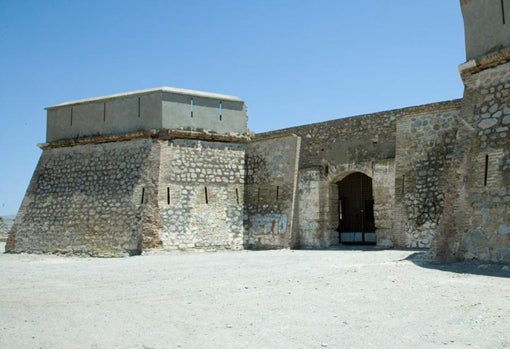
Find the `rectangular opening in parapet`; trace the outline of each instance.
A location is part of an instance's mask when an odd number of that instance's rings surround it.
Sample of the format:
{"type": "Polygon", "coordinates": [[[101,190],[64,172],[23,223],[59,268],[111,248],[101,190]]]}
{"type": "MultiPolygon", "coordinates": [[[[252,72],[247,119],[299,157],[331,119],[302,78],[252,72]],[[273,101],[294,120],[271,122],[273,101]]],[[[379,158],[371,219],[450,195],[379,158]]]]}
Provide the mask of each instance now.
{"type": "Polygon", "coordinates": [[[106,103],[103,103],[103,122],[107,121],[106,120],[106,103]]]}
{"type": "Polygon", "coordinates": [[[70,114],[70,126],[74,125],[73,124],[73,107],[71,107],[70,114]]]}
{"type": "Polygon", "coordinates": [[[194,99],[192,98],[190,98],[190,115],[193,119],[194,103],[194,99]]]}
{"type": "Polygon", "coordinates": [[[139,96],[138,98],[138,118],[142,117],[141,116],[141,100],[139,96]]]}
{"type": "Polygon", "coordinates": [[[221,122],[222,118],[222,101],[220,101],[219,106],[219,119],[221,122]]]}
{"type": "Polygon", "coordinates": [[[276,201],[280,200],[279,199],[279,186],[276,186],[276,201]]]}

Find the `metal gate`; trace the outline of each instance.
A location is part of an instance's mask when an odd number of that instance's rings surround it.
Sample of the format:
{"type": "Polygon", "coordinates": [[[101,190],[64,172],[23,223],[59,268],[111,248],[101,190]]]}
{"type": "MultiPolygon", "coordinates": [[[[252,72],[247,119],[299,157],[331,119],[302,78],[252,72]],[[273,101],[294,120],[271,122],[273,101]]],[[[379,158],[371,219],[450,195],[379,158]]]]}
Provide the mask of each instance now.
{"type": "Polygon", "coordinates": [[[372,182],[371,178],[359,172],[348,176],[338,183],[338,191],[339,195],[338,202],[338,219],[339,221],[338,228],[340,243],[349,244],[376,244],[375,230],[374,208],[374,202],[372,194],[372,182]]]}

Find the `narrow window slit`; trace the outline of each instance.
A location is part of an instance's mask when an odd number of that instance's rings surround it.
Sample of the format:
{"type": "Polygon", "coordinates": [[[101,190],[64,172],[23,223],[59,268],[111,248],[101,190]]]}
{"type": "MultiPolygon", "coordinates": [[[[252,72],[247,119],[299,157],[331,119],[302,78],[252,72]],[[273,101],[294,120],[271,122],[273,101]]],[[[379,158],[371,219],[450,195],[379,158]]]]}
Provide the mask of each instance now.
{"type": "Polygon", "coordinates": [[[402,175],[401,191],[402,194],[406,193],[405,192],[405,175],[402,175]]]}
{"type": "Polygon", "coordinates": [[[191,118],[193,118],[194,108],[194,100],[192,97],[190,100],[190,114],[191,118]]]}
{"type": "Polygon", "coordinates": [[[142,188],[141,203],[142,205],[144,202],[145,189],[143,186],[142,188]]]}
{"type": "Polygon", "coordinates": [[[73,123],[73,107],[71,107],[70,114],[70,124],[72,127],[73,123]]]}
{"type": "Polygon", "coordinates": [[[205,197],[205,203],[207,204],[209,203],[208,196],[208,192],[207,187],[204,187],[205,191],[204,189],[205,197]]]}
{"type": "Polygon", "coordinates": [[[502,17],[502,21],[503,25],[506,24],[506,18],[505,13],[504,0],[501,0],[501,7],[502,17]]]}
{"type": "Polygon", "coordinates": [[[219,119],[221,122],[222,118],[222,101],[220,101],[219,106],[219,119]]]}
{"type": "Polygon", "coordinates": [[[279,186],[277,186],[276,189],[276,201],[280,200],[279,199],[279,186]]]}
{"type": "Polygon", "coordinates": [[[106,120],[106,103],[103,103],[103,122],[107,121],[106,120]]]}
{"type": "Polygon", "coordinates": [[[485,155],[485,161],[484,178],[484,186],[487,186],[488,176],[488,172],[489,158],[489,154],[485,155]]]}
{"type": "Polygon", "coordinates": [[[235,190],[236,196],[236,201],[238,205],[239,203],[239,191],[237,187],[235,190]]]}
{"type": "Polygon", "coordinates": [[[170,189],[171,188],[167,187],[167,205],[170,205],[171,200],[170,193],[170,189]]]}
{"type": "Polygon", "coordinates": [[[260,201],[260,188],[259,186],[257,193],[257,203],[261,202],[260,201]]]}
{"type": "Polygon", "coordinates": [[[138,98],[138,118],[142,117],[141,116],[141,100],[139,96],[138,98]]]}

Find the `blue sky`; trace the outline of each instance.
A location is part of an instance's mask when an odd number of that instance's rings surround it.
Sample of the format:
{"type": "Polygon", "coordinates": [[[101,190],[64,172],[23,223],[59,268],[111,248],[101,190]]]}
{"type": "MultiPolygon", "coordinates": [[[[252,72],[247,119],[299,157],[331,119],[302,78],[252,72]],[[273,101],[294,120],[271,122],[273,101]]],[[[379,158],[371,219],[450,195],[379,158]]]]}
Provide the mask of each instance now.
{"type": "Polygon", "coordinates": [[[259,132],[366,113],[461,98],[463,89],[457,68],[465,60],[463,27],[459,1],[368,0],[364,1],[315,0],[201,1],[116,1],[0,0],[0,109],[2,124],[0,131],[0,215],[15,214],[18,209],[41,152],[35,144],[45,142],[45,107],[72,100],[161,86],[169,86],[229,94],[242,98],[248,105],[249,129],[259,132]]]}

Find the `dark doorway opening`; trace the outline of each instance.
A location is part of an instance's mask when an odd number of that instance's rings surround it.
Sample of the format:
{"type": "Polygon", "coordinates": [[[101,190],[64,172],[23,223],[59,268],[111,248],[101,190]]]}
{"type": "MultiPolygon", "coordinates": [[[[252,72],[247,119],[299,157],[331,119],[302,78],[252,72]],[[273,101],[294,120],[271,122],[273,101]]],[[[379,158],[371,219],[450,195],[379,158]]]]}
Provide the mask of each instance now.
{"type": "Polygon", "coordinates": [[[376,244],[374,210],[374,203],[372,189],[372,179],[363,173],[357,172],[349,175],[337,183],[338,187],[338,223],[339,241],[343,244],[376,244]]]}

